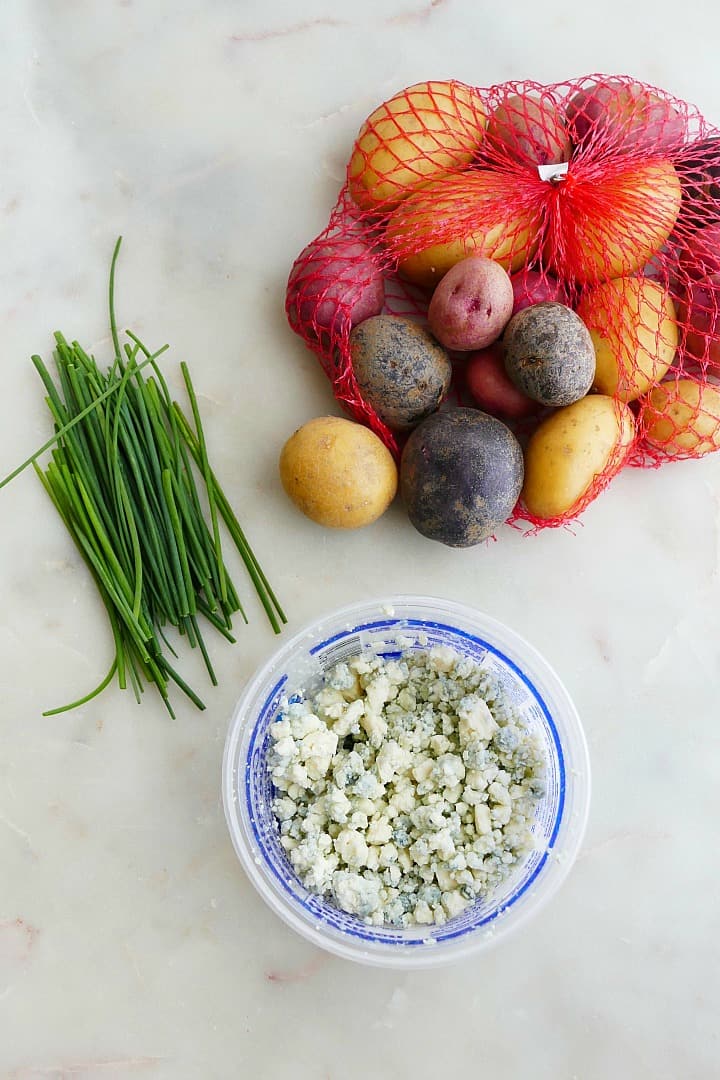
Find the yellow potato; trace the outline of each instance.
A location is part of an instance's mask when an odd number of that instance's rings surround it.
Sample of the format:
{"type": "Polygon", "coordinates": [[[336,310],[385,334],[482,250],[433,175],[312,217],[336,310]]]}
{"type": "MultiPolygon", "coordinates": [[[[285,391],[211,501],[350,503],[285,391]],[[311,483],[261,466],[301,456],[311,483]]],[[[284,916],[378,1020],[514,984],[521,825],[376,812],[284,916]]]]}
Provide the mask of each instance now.
{"type": "Polygon", "coordinates": [[[522,497],[526,509],[535,517],[545,520],[573,516],[583,509],[594,481],[601,478],[604,483],[622,466],[635,436],[634,416],[628,406],[601,395],[590,395],[570,405],[559,409],[542,422],[530,438],[525,454],[525,475],[522,497]]]}
{"type": "Polygon", "coordinates": [[[702,385],[687,377],[657,387],[650,393],[643,417],[644,434],[648,443],[661,449],[668,455],[690,455],[698,457],[720,449],[720,388],[710,385],[702,385]]]}
{"type": "Polygon", "coordinates": [[[678,330],[675,306],[667,291],[658,282],[641,278],[616,278],[586,291],[577,308],[577,313],[590,330],[596,353],[596,373],[593,386],[599,392],[629,402],[639,397],[663,378],[673,361],[678,343],[678,330]]]}
{"type": "Polygon", "coordinates": [[[397,207],[389,220],[385,237],[388,247],[398,258],[400,275],[415,284],[431,287],[454,265],[471,254],[493,259],[510,272],[520,269],[531,259],[537,249],[542,224],[541,211],[522,206],[518,207],[506,177],[487,169],[441,179],[424,185],[397,207]]]}
{"type": "Polygon", "coordinates": [[[361,527],[371,523],[381,516],[391,503],[397,491],[398,473],[391,453],[378,437],[366,427],[341,417],[327,416],[311,420],[293,434],[282,449],[279,465],[281,482],[288,496],[304,514],[316,523],[333,528],[350,529],[361,527]]]}
{"type": "Polygon", "coordinates": [[[681,206],[682,188],[673,164],[668,160],[652,158],[646,162],[623,162],[622,155],[614,163],[604,164],[604,176],[572,176],[558,206],[558,214],[549,232],[545,249],[545,259],[550,269],[560,277],[573,276],[581,283],[592,283],[632,274],[646,265],[665,243],[674,227],[681,206]]]}
{"type": "Polygon", "coordinates": [[[486,120],[482,100],[472,88],[461,83],[432,81],[417,84],[398,93],[373,112],[360,129],[348,168],[349,193],[362,209],[390,208],[425,181],[462,168],[472,160],[482,139],[486,120]]]}

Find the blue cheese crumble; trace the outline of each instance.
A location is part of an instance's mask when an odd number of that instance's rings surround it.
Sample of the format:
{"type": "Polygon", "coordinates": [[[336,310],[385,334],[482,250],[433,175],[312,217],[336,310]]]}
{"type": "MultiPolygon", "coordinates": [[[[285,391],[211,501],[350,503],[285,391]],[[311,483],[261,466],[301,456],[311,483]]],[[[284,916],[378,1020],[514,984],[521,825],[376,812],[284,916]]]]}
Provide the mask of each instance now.
{"type": "Polygon", "coordinates": [[[446,646],[407,650],[396,660],[365,652],[328,670],[323,687],[310,698],[284,699],[270,730],[268,765],[275,790],[273,808],[283,848],[304,886],[369,924],[405,927],[418,924],[441,925],[493,890],[533,848],[532,821],[544,791],[544,750],[485,667],[446,646]]]}

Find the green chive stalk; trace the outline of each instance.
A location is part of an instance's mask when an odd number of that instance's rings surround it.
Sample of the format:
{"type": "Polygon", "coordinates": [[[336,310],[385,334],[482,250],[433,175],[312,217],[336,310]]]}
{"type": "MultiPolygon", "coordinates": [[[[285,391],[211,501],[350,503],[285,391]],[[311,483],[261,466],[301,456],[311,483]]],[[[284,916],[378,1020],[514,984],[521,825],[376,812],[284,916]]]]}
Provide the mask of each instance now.
{"type": "Polygon", "coordinates": [[[171,683],[202,710],[205,704],[167,658],[179,659],[165,632],[170,625],[201,654],[211,683],[218,684],[201,628],[200,618],[233,643],[232,616],[238,613],[248,622],[223,557],[220,520],[238,551],[275,633],[287,619],[210,465],[198,401],[187,364],[180,364],[193,422],[172,399],[157,361],[169,346],[152,352],[129,330],[130,344],[121,345],[115,308],[116,267],[122,238],[118,238],[112,256],[108,294],[113,363],[105,373],[81,346],[55,333],[55,380],[39,356],[31,357],[44,386],[56,433],[0,482],[0,489],[32,465],[91,574],[107,612],[115,653],[108,673],[96,687],[73,702],[47,711],[44,715],[54,715],[87,704],[115,679],[122,690],[130,684],[139,703],[147,685],[154,685],[172,717],[171,683]],[[50,449],[52,457],[44,468],[37,462],[50,449]]]}

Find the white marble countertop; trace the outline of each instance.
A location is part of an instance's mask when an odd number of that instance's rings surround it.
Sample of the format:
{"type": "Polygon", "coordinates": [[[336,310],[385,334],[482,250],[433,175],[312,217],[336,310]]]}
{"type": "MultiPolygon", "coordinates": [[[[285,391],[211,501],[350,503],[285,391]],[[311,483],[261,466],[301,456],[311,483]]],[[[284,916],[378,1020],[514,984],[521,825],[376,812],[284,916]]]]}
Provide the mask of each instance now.
{"type": "Polygon", "coordinates": [[[292,258],[326,222],[358,124],[390,92],[421,79],[455,77],[481,86],[512,78],[556,79],[598,71],[635,74],[693,102],[720,123],[719,10],[706,3],[635,5],[609,0],[596,9],[562,2],[481,4],[473,0],[241,0],[107,0],[7,0],[0,15],[3,91],[0,97],[0,315],[4,393],[0,397],[0,474],[7,471],[47,437],[48,423],[30,353],[51,354],[51,332],[58,328],[102,352],[108,348],[104,289],[115,235],[126,237],[119,270],[119,317],[153,343],[172,342],[165,370],[179,389],[178,361],[188,358],[201,394],[212,455],[234,505],[289,613],[291,630],[332,607],[385,590],[442,594],[482,607],[537,644],[562,675],[583,716],[593,761],[594,795],[585,847],[561,894],[513,940],[478,960],[430,973],[398,974],[354,966],[313,950],[268,912],[238,866],[227,834],[220,801],[220,763],[228,719],[243,684],[275,642],[249,586],[238,571],[251,620],[236,647],[212,642],[221,686],[208,692],[206,713],[182,706],[174,723],[155,700],[141,706],[114,688],[74,714],[43,719],[40,713],[91,686],[106,670],[111,644],[94,588],[35,478],[28,472],[0,494],[0,1074],[18,1080],[281,1078],[349,1080],[481,1074],[504,1080],[709,1080],[719,1074],[720,883],[716,850],[720,800],[717,740],[720,688],[720,457],[644,473],[627,470],[586,514],[581,529],[524,538],[506,528],[492,546],[453,552],[416,535],[398,505],[373,527],[353,534],[322,533],[288,504],[275,477],[279,446],[301,421],[336,408],[318,363],[284,324],[283,286],[292,258]]]}

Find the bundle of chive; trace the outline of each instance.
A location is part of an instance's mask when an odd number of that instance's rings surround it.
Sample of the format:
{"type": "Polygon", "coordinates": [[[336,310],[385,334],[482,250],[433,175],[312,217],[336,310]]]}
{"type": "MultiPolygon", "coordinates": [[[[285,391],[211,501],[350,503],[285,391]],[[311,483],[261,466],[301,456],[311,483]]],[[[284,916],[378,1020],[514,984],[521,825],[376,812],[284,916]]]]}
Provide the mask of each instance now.
{"type": "Polygon", "coordinates": [[[196,395],[186,363],[181,364],[193,422],[172,398],[156,359],[168,348],[167,344],[152,354],[132,332],[126,331],[129,341],[121,350],[114,307],[115,270],[122,238],[117,239],[110,270],[109,306],[114,362],[105,374],[76,341],[69,345],[61,333],[55,333],[57,384],[38,355],[31,358],[47,390],[46,400],[55,422],[55,436],[0,483],[2,487],[32,464],[94,578],[109,618],[116,653],[108,674],[97,687],[78,700],[43,714],[51,715],[75,708],[97,696],[116,676],[121,689],[131,685],[139,703],[146,683],[155,685],[172,717],[169,689],[172,682],[202,710],[204,704],[167,658],[167,652],[178,658],[163,629],[172,626],[194,647],[200,648],[212,684],[218,684],[197,617],[201,616],[232,643],[232,614],[247,619],[226,568],[221,547],[219,517],[238,550],[275,633],[287,620],[208,462],[206,445],[196,395]],[[51,460],[44,471],[36,461],[51,446],[51,460]],[[146,378],[142,370],[149,367],[153,373],[146,378]]]}

